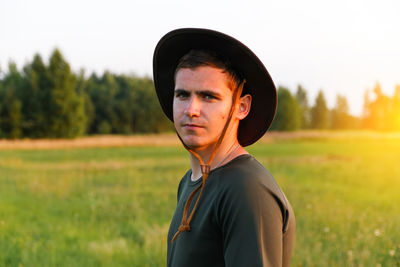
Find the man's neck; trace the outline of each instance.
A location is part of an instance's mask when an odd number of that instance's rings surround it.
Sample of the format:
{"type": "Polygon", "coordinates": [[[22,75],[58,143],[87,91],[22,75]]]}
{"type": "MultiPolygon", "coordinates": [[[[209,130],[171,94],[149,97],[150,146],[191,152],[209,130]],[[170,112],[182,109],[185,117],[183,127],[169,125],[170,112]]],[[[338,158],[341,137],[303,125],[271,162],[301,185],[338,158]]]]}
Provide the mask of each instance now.
{"type": "MultiPolygon", "coordinates": [[[[249,154],[244,148],[240,146],[237,140],[226,144],[221,144],[211,164],[211,170],[217,168],[226,164],[238,156],[244,154],[249,154]]],[[[191,165],[192,173],[191,181],[195,181],[202,177],[200,162],[193,154],[189,153],[191,165]]],[[[205,164],[207,164],[211,156],[214,151],[211,149],[206,149],[199,151],[194,150],[201,157],[205,164]]]]}

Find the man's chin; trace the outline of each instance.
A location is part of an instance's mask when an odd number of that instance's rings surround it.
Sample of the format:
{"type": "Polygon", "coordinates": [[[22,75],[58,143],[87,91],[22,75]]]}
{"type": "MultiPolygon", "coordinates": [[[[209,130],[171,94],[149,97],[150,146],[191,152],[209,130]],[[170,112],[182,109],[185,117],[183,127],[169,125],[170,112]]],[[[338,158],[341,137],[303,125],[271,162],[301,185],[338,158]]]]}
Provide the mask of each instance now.
{"type": "Polygon", "coordinates": [[[182,138],[182,140],[187,147],[193,150],[201,150],[208,146],[206,144],[200,140],[196,140],[196,138],[182,138]]]}
{"type": "Polygon", "coordinates": [[[200,143],[199,142],[187,141],[184,140],[185,145],[189,148],[195,150],[196,150],[200,149],[203,145],[200,143]]]}

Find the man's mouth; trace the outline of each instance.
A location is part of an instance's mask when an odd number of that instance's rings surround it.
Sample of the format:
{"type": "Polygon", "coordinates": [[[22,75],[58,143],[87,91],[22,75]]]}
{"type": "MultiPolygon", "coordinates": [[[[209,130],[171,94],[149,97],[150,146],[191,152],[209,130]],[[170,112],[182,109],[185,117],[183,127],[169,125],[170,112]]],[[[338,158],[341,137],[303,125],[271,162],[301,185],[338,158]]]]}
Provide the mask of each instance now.
{"type": "Polygon", "coordinates": [[[183,128],[189,130],[194,130],[202,128],[204,128],[203,126],[196,124],[189,123],[187,124],[183,124],[183,128]]]}

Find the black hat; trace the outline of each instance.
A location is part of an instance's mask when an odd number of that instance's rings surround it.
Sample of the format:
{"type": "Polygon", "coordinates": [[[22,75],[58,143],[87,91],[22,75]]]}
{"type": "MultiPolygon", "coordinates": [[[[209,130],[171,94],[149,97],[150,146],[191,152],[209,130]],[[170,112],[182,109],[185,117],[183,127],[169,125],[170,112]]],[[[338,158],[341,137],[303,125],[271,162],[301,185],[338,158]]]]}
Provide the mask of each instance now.
{"type": "Polygon", "coordinates": [[[180,59],[191,50],[211,50],[228,59],[233,69],[241,74],[246,80],[243,91],[252,95],[252,100],[250,112],[246,118],[240,121],[238,132],[238,141],[243,146],[251,145],[263,136],[270,126],[276,113],[277,103],[277,96],[274,84],[270,76],[265,67],[255,54],[247,47],[237,40],[225,34],[208,29],[184,28],[171,31],[161,38],[155,49],[153,57],[153,75],[155,87],[159,101],[166,116],[173,122],[173,102],[175,81],[174,76],[176,68],[180,59]]]}

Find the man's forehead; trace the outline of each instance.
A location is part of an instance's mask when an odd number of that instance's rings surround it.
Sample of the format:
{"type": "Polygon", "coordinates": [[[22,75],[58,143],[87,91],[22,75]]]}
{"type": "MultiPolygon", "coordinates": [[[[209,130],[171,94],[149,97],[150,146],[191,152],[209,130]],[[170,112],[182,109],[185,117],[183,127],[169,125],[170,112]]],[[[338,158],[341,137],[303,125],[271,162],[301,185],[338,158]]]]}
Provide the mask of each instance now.
{"type": "Polygon", "coordinates": [[[229,81],[229,76],[221,69],[213,67],[207,66],[201,66],[194,68],[183,68],[179,69],[176,75],[175,82],[175,89],[186,89],[186,87],[200,87],[204,89],[223,89],[227,88],[231,92],[229,81]]]}

